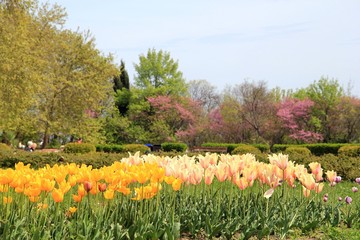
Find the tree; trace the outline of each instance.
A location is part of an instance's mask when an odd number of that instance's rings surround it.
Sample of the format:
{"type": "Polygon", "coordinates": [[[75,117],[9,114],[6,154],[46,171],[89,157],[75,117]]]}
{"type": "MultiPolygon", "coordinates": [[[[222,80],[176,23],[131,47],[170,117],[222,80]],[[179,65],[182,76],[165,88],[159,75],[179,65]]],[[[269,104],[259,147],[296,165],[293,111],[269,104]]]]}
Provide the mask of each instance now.
{"type": "Polygon", "coordinates": [[[289,131],[289,137],[297,141],[309,143],[312,142],[317,142],[322,139],[322,135],[310,130],[311,126],[310,121],[311,115],[311,108],[315,103],[308,99],[303,100],[295,99],[288,98],[281,102],[278,107],[276,115],[281,119],[283,126],[281,126],[289,131]]]}
{"type": "Polygon", "coordinates": [[[116,70],[113,65],[111,56],[103,56],[95,47],[94,41],[88,33],[81,34],[67,30],[63,30],[64,18],[66,14],[63,9],[55,5],[51,7],[47,4],[39,6],[36,1],[18,1],[2,1],[0,5],[0,55],[2,59],[0,63],[0,83],[1,87],[0,98],[3,104],[0,113],[2,117],[0,121],[0,128],[6,131],[13,130],[18,133],[23,131],[27,135],[42,133],[44,148],[48,142],[49,136],[55,134],[68,134],[89,135],[97,133],[98,125],[97,118],[111,88],[110,80],[116,70]]]}
{"type": "Polygon", "coordinates": [[[114,77],[113,82],[114,80],[114,84],[113,88],[115,92],[115,103],[121,115],[124,116],[127,114],[130,102],[131,95],[129,77],[126,69],[125,68],[125,64],[121,59],[120,71],[120,75],[114,77]]]}
{"type": "Polygon", "coordinates": [[[206,112],[210,112],[213,109],[219,105],[220,100],[220,96],[216,92],[216,88],[209,83],[208,81],[204,80],[193,80],[188,83],[188,90],[191,98],[194,100],[199,102],[206,112]]]}
{"type": "Polygon", "coordinates": [[[69,133],[82,136],[86,135],[89,139],[91,135],[98,132],[99,126],[96,120],[100,113],[102,107],[102,103],[106,98],[108,93],[111,89],[111,82],[109,81],[114,74],[116,69],[112,62],[111,56],[106,57],[101,55],[95,47],[94,39],[87,33],[81,34],[64,30],[57,33],[54,37],[50,52],[46,54],[48,64],[44,70],[45,78],[36,95],[38,100],[36,108],[38,112],[38,127],[43,130],[44,139],[42,143],[47,144],[49,134],[60,133],[69,133]]]}
{"type": "Polygon", "coordinates": [[[151,129],[155,136],[162,136],[161,140],[158,137],[157,141],[168,141],[177,137],[189,143],[193,141],[195,136],[197,133],[197,121],[199,117],[201,112],[199,104],[191,99],[186,97],[164,96],[157,96],[155,97],[149,97],[148,100],[152,108],[154,108],[155,113],[152,118],[151,125],[151,129]],[[163,134],[167,132],[167,136],[163,134]]]}
{"type": "Polygon", "coordinates": [[[113,82],[114,80],[114,84],[113,88],[116,93],[118,91],[116,90],[121,90],[124,88],[129,90],[130,89],[130,85],[128,73],[126,69],[125,68],[125,64],[123,60],[121,60],[120,70],[120,74],[119,75],[114,77],[113,82]]]}
{"type": "Polygon", "coordinates": [[[272,94],[267,90],[266,83],[262,81],[257,82],[250,82],[246,81],[241,84],[234,87],[231,91],[231,93],[234,97],[241,105],[241,114],[239,117],[250,126],[253,130],[255,134],[254,142],[259,142],[263,140],[270,140],[273,129],[274,129],[273,124],[275,116],[275,107],[272,94]]]}
{"type": "Polygon", "coordinates": [[[336,107],[336,112],[338,116],[333,123],[333,127],[335,134],[337,142],[358,142],[360,139],[360,99],[353,97],[346,96],[341,98],[339,103],[336,107]]]}
{"type": "Polygon", "coordinates": [[[0,84],[1,88],[0,95],[0,100],[2,103],[0,110],[0,129],[7,131],[14,131],[18,135],[33,135],[36,131],[36,111],[35,106],[38,99],[35,96],[39,90],[44,79],[44,75],[42,71],[45,67],[46,61],[43,57],[46,52],[50,54],[44,47],[47,43],[49,45],[51,41],[48,37],[54,34],[55,28],[62,25],[65,14],[64,10],[57,5],[50,6],[46,4],[39,7],[36,1],[20,1],[0,1],[0,8],[0,84]]]}
{"type": "Polygon", "coordinates": [[[343,88],[339,85],[338,81],[334,79],[330,79],[325,77],[321,77],[320,80],[316,81],[309,86],[305,90],[307,97],[314,102],[313,110],[312,114],[321,125],[322,132],[324,137],[324,142],[329,142],[335,137],[333,134],[333,126],[332,122],[337,119],[337,114],[335,110],[341,98],[344,94],[343,88]]]}
{"type": "Polygon", "coordinates": [[[139,64],[134,64],[137,75],[135,77],[135,86],[140,89],[145,90],[147,96],[166,95],[173,95],[182,96],[186,95],[187,91],[187,86],[183,77],[182,72],[178,70],[178,62],[172,59],[169,52],[164,51],[160,50],[158,53],[155,49],[149,49],[146,56],[140,54],[139,60],[139,64]]]}

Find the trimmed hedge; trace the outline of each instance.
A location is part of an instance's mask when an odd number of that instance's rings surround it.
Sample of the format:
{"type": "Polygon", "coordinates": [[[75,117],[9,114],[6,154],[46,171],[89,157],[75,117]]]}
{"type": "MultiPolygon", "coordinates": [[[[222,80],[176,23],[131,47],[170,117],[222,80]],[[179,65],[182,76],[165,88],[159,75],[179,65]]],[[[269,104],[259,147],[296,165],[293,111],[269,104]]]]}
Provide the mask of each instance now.
{"type": "Polygon", "coordinates": [[[289,146],[291,147],[287,147],[285,151],[284,152],[284,153],[289,155],[290,157],[293,154],[299,154],[305,157],[307,157],[311,156],[311,152],[308,148],[299,146],[289,146]]]}
{"type": "Polygon", "coordinates": [[[253,146],[249,145],[241,145],[237,147],[230,153],[234,155],[237,154],[239,154],[240,155],[249,153],[254,154],[259,154],[262,152],[259,149],[253,146]]]}
{"type": "Polygon", "coordinates": [[[96,152],[96,147],[94,145],[87,143],[69,143],[65,145],[64,150],[65,153],[85,153],[96,152]]]}
{"type": "Polygon", "coordinates": [[[300,144],[296,145],[292,144],[274,144],[271,149],[271,151],[275,153],[278,152],[285,152],[285,150],[289,147],[305,147],[309,149],[313,155],[318,156],[320,156],[326,154],[332,154],[337,155],[340,148],[344,146],[360,146],[360,145],[349,144],[335,143],[321,143],[317,144],[300,144]]]}
{"type": "Polygon", "coordinates": [[[206,147],[227,147],[227,151],[228,153],[232,153],[234,149],[238,147],[239,146],[244,146],[244,145],[248,146],[252,146],[258,149],[262,152],[269,152],[270,150],[270,149],[269,145],[263,144],[243,144],[225,143],[203,143],[205,144],[201,144],[201,146],[206,147]]]}
{"type": "Polygon", "coordinates": [[[184,143],[179,143],[165,142],[167,143],[162,143],[161,145],[161,149],[166,152],[169,152],[173,151],[178,152],[185,152],[187,149],[187,145],[184,143]]]}
{"type": "Polygon", "coordinates": [[[125,144],[124,146],[123,144],[123,149],[125,153],[129,152],[134,153],[139,151],[139,152],[143,154],[151,151],[151,150],[148,146],[141,144],[125,144]]]}
{"type": "Polygon", "coordinates": [[[96,145],[96,150],[97,152],[114,153],[126,153],[130,152],[133,153],[138,152],[138,151],[142,153],[149,152],[150,150],[150,148],[142,144],[127,144],[123,145],[117,144],[101,144],[96,145]]]}
{"type": "Polygon", "coordinates": [[[359,157],[360,155],[360,146],[343,146],[339,148],[338,153],[340,155],[351,157],[359,157]]]}

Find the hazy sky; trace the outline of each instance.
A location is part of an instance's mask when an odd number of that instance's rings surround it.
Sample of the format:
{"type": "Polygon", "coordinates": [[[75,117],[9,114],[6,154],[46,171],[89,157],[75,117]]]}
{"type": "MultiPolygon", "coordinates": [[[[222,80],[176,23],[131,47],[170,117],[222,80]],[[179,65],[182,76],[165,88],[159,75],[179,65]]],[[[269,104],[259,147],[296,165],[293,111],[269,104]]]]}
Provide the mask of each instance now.
{"type": "Polygon", "coordinates": [[[139,62],[139,54],[146,54],[149,48],[161,49],[170,52],[171,57],[179,62],[179,68],[183,73],[186,80],[206,79],[220,91],[227,85],[239,84],[246,79],[257,81],[262,80],[267,82],[269,89],[277,86],[283,89],[296,89],[305,87],[324,76],[336,79],[346,90],[350,84],[353,95],[360,96],[360,0],[202,0],[184,0],[180,1],[160,0],[127,0],[53,0],[49,3],[57,3],[66,8],[68,15],[66,27],[71,29],[90,30],[96,39],[97,47],[104,53],[113,53],[118,64],[123,59],[132,81],[135,73],[133,65],[139,62]]]}

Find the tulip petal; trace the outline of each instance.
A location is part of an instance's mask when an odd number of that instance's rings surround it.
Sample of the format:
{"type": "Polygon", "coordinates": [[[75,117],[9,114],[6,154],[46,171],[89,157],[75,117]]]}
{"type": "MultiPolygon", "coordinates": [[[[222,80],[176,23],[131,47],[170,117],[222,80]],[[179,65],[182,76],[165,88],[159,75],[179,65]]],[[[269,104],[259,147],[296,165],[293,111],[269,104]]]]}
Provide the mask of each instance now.
{"type": "Polygon", "coordinates": [[[264,193],[264,197],[268,199],[271,197],[274,192],[274,190],[275,189],[271,188],[264,193]]]}

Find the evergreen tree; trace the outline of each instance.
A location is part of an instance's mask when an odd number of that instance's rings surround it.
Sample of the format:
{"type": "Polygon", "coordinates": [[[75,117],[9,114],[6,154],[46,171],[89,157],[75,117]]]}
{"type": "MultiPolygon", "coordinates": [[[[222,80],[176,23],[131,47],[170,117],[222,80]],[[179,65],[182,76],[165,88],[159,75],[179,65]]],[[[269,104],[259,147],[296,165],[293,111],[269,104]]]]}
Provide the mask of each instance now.
{"type": "Polygon", "coordinates": [[[123,60],[121,60],[120,71],[120,75],[114,77],[113,82],[114,80],[114,84],[113,88],[115,92],[115,97],[116,99],[115,104],[119,111],[122,116],[125,116],[127,113],[130,101],[130,95],[131,97],[130,90],[130,85],[128,73],[126,69],[125,68],[125,64],[123,60]]]}

